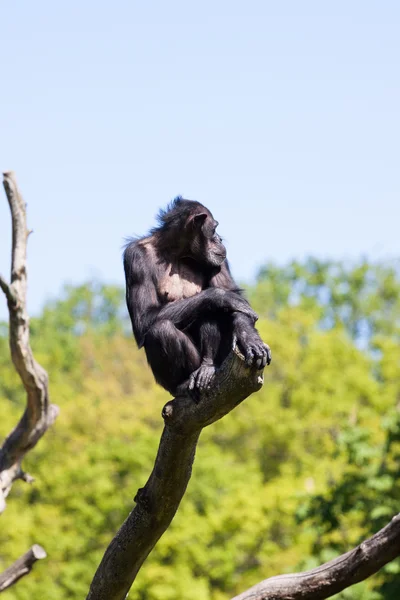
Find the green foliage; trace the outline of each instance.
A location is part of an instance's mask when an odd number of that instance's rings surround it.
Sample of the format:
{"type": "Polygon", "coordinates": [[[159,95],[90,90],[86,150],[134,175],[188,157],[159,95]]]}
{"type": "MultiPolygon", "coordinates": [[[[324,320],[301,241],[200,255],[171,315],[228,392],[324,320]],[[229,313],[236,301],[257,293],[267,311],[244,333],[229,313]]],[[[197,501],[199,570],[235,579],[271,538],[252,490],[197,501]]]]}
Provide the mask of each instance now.
{"type": "MultiPolygon", "coordinates": [[[[312,567],[346,550],[384,525],[399,509],[400,420],[399,411],[400,385],[398,333],[398,279],[395,267],[363,264],[354,267],[311,260],[280,269],[271,265],[262,270],[257,283],[248,293],[261,316],[258,329],[273,349],[273,363],[266,371],[265,388],[202,433],[190,485],[175,519],[146,562],[129,596],[130,600],[224,600],[270,575],[312,567]]],[[[161,408],[169,396],[154,383],[143,353],[137,351],[124,318],[122,289],[92,283],[75,288],[67,287],[59,300],[49,303],[38,318],[32,319],[32,345],[38,359],[50,373],[52,401],[62,408],[57,422],[25,460],[25,468],[37,477],[32,487],[19,481],[13,487],[0,530],[0,571],[36,541],[45,547],[49,558],[36,564],[33,572],[1,596],[6,600],[60,600],[84,598],[95,570],[110,539],[132,507],[134,494],[145,482],[152,467],[162,427],[161,408]]],[[[0,401],[1,405],[0,436],[8,434],[19,417],[26,398],[10,363],[6,326],[0,330],[0,401]]],[[[395,561],[377,576],[338,595],[339,600],[398,600],[400,565],[395,561]]]]}
{"type": "MultiPolygon", "coordinates": [[[[328,554],[334,555],[342,551],[344,547],[355,545],[384,526],[398,511],[398,502],[400,495],[400,410],[396,408],[386,414],[381,423],[382,436],[380,444],[375,443],[373,431],[356,425],[345,428],[338,438],[337,454],[343,456],[345,466],[337,479],[332,478],[328,492],[310,497],[297,511],[300,523],[307,522],[309,527],[317,534],[313,546],[313,554],[322,562],[328,554]]],[[[374,598],[398,598],[400,590],[400,559],[385,566],[379,577],[382,596],[376,595],[376,590],[370,594],[364,593],[363,598],[370,600],[374,598]]],[[[337,597],[344,599],[349,597],[344,593],[337,597]]]]}
{"type": "Polygon", "coordinates": [[[400,261],[385,264],[371,264],[366,259],[356,264],[352,264],[335,261],[323,261],[312,257],[303,262],[294,261],[282,269],[273,264],[267,264],[260,270],[256,286],[250,291],[250,296],[257,311],[268,316],[274,316],[282,306],[297,305],[319,316],[320,325],[328,329],[340,324],[344,326],[353,339],[365,344],[378,332],[393,336],[398,340],[400,332],[400,261]]]}

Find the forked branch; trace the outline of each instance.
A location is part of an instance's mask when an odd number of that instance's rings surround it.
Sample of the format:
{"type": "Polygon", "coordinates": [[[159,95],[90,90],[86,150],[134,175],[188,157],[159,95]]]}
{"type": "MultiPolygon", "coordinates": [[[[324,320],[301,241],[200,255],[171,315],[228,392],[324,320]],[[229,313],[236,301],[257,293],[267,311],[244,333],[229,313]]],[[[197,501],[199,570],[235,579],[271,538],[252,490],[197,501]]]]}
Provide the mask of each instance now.
{"type": "Polygon", "coordinates": [[[87,600],[124,600],[142,564],[158,540],[166,530],[174,517],[189,481],[198,440],[203,428],[220,419],[252,393],[260,389],[263,383],[262,372],[246,367],[242,356],[233,351],[226,360],[217,375],[212,389],[209,394],[203,396],[198,404],[188,397],[179,397],[167,403],[162,412],[165,424],[153,470],[144,488],[139,490],[135,499],[137,504],[125,521],[107,549],[91,585],[87,600]]]}
{"type": "Polygon", "coordinates": [[[11,276],[9,282],[0,274],[0,286],[6,297],[9,314],[9,341],[12,360],[26,391],[27,402],[26,408],[18,424],[5,440],[0,450],[0,514],[6,508],[5,500],[15,480],[20,479],[32,481],[32,477],[22,471],[21,462],[26,453],[33,448],[58,415],[58,407],[49,403],[47,372],[35,361],[29,342],[29,319],[26,308],[27,273],[26,264],[26,256],[27,240],[29,233],[26,222],[26,207],[18,188],[14,174],[8,171],[4,176],[3,183],[11,212],[12,226],[11,276]]]}

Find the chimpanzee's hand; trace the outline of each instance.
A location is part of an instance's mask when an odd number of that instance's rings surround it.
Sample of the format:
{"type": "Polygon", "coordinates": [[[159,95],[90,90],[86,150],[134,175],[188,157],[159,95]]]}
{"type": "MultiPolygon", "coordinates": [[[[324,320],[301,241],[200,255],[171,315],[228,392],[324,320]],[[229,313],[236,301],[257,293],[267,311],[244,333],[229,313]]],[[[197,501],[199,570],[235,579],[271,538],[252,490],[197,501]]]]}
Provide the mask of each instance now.
{"type": "Polygon", "coordinates": [[[233,343],[233,348],[237,343],[238,349],[243,353],[247,366],[255,366],[259,369],[263,369],[265,366],[270,364],[272,358],[269,346],[262,341],[256,329],[250,330],[237,329],[234,334],[233,343]]]}

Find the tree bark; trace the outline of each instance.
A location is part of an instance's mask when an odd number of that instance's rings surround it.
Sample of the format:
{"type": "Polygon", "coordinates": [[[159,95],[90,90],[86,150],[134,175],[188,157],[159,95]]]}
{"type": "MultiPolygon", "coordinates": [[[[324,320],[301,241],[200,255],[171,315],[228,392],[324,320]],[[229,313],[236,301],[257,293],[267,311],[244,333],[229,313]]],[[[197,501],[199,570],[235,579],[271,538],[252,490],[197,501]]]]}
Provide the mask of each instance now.
{"type": "Polygon", "coordinates": [[[142,564],[158,540],[170,524],[177,510],[190,478],[197,444],[202,429],[221,418],[251,394],[260,389],[263,383],[262,371],[246,367],[243,358],[237,351],[233,351],[223,364],[215,379],[212,390],[203,396],[198,404],[188,397],[179,397],[167,403],[162,412],[165,424],[153,470],[144,488],[139,490],[135,499],[136,505],[108,547],[92,582],[87,600],[124,600],[142,564]]]}
{"type": "Polygon", "coordinates": [[[39,544],[35,544],[21,557],[12,565],[2,573],[0,575],[0,592],[4,591],[18,581],[22,577],[29,573],[32,569],[33,565],[36,561],[46,557],[46,552],[39,544]]]}
{"type": "Polygon", "coordinates": [[[27,406],[19,422],[6,439],[0,449],[0,514],[6,507],[5,500],[15,480],[20,479],[30,482],[33,478],[22,471],[21,462],[26,453],[33,448],[58,415],[58,407],[50,403],[48,389],[48,374],[35,360],[29,343],[29,318],[26,308],[27,275],[26,262],[26,254],[27,240],[29,233],[26,222],[26,207],[18,188],[14,174],[8,171],[4,176],[3,183],[9,204],[12,221],[11,277],[9,283],[0,274],[0,286],[6,297],[9,311],[9,341],[12,360],[26,391],[27,397],[27,406]]]}
{"type": "Polygon", "coordinates": [[[275,576],[263,581],[232,599],[233,600],[324,600],[361,581],[376,573],[379,569],[400,555],[400,513],[393,518],[391,522],[373,536],[363,542],[354,549],[316,568],[306,572],[275,576]]]}

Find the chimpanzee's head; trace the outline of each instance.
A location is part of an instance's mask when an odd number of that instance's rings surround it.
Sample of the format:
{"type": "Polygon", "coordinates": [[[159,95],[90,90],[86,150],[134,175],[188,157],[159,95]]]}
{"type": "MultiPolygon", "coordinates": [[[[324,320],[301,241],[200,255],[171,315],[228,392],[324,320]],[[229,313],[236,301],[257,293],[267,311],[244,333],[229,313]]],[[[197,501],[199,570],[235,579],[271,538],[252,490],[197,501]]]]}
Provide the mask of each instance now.
{"type": "Polygon", "coordinates": [[[226,258],[226,249],[220,237],[216,232],[218,222],[214,219],[212,215],[205,207],[201,207],[201,212],[196,212],[190,219],[187,226],[189,233],[189,249],[191,257],[199,263],[212,267],[217,267],[221,265],[226,258]]]}
{"type": "Polygon", "coordinates": [[[161,227],[153,231],[158,237],[164,247],[173,248],[182,257],[189,257],[204,266],[214,268],[220,266],[226,258],[226,250],[220,237],[216,232],[218,224],[208,209],[198,202],[177,197],[165,210],[160,212],[159,219],[161,227]]]}

